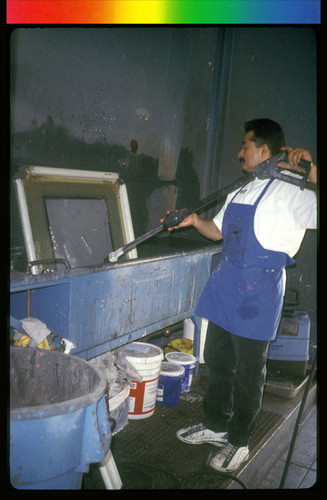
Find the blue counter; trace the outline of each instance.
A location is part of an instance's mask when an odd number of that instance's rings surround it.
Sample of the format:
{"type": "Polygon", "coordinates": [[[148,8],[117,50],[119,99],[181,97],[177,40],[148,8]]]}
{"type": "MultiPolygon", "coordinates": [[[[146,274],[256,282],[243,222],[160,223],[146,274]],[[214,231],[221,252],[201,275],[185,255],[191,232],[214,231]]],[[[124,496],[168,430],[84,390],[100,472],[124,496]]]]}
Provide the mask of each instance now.
{"type": "MultiPolygon", "coordinates": [[[[77,346],[71,353],[84,359],[88,359],[141,338],[149,334],[193,316],[197,301],[210,274],[213,255],[221,253],[221,244],[196,250],[160,257],[130,260],[126,262],[91,268],[70,269],[58,272],[34,275],[12,272],[10,282],[10,314],[20,320],[27,316],[27,297],[30,301],[30,316],[42,320],[51,331],[72,341],[77,346]]],[[[198,357],[199,345],[200,318],[195,317],[194,355],[198,357]]]]}

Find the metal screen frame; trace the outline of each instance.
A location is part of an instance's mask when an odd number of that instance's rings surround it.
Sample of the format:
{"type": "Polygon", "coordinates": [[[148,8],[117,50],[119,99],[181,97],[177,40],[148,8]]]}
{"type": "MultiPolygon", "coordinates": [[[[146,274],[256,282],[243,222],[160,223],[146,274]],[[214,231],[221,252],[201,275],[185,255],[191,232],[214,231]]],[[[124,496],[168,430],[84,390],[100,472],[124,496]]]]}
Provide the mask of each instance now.
{"type": "MultiPolygon", "coordinates": [[[[102,197],[106,201],[113,246],[116,248],[135,239],[126,185],[120,179],[119,174],[111,172],[104,172],[35,166],[29,166],[24,168],[14,181],[28,264],[40,260],[49,260],[54,259],[54,255],[44,199],[53,196],[64,198],[68,196],[83,198],[102,197]]],[[[31,266],[31,274],[40,274],[45,268],[44,263],[31,266]]],[[[126,256],[127,260],[137,258],[137,250],[133,249],[126,256]]],[[[50,267],[52,271],[57,270],[54,262],[50,267]]],[[[49,270],[49,264],[45,266],[49,270]]]]}

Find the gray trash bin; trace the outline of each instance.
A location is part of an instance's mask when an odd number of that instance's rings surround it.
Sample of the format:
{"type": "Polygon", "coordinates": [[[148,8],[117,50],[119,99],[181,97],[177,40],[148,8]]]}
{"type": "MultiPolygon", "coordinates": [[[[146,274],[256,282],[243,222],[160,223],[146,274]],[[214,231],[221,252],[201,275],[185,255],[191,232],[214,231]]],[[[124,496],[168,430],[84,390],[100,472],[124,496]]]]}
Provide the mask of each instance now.
{"type": "Polygon", "coordinates": [[[90,463],[101,462],[109,450],[111,439],[111,433],[105,398],[105,380],[102,374],[87,362],[79,358],[58,352],[26,347],[10,347],[10,480],[13,487],[24,489],[80,489],[83,472],[87,471],[90,463]]]}

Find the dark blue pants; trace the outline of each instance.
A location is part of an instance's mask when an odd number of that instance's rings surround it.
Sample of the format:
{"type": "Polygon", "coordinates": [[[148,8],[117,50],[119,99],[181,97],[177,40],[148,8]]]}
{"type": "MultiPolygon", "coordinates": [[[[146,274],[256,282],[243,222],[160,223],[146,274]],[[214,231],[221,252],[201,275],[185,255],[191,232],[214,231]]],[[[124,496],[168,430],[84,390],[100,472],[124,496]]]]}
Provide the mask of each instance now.
{"type": "Polygon", "coordinates": [[[248,446],[251,435],[255,429],[261,408],[266,373],[266,369],[269,341],[252,340],[234,335],[209,321],[204,352],[204,360],[209,369],[208,384],[203,404],[205,416],[203,423],[210,429],[216,432],[228,431],[228,441],[232,444],[238,446],[248,446]]]}

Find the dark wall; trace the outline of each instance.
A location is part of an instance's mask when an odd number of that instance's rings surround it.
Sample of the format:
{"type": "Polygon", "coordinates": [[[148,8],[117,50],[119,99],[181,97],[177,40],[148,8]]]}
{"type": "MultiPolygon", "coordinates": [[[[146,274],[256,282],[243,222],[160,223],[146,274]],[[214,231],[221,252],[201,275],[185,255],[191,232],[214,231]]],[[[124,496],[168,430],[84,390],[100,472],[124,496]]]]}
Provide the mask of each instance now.
{"type": "Polygon", "coordinates": [[[308,147],[316,160],[317,152],[317,94],[316,90],[317,80],[317,42],[314,30],[307,28],[263,28],[233,28],[233,41],[230,51],[229,88],[228,103],[224,121],[224,140],[222,144],[222,153],[220,157],[221,181],[223,185],[230,181],[238,170],[238,163],[235,159],[235,155],[240,149],[244,122],[255,117],[268,117],[275,120],[282,125],[287,144],[293,147],[308,147]]]}
{"type": "Polygon", "coordinates": [[[193,192],[197,203],[199,187],[198,173],[206,150],[207,121],[210,105],[210,90],[214,69],[213,60],[216,49],[217,30],[213,28],[204,29],[170,28],[107,28],[21,28],[14,31],[11,38],[11,93],[12,155],[11,174],[15,174],[21,165],[28,164],[119,172],[127,184],[132,212],[135,234],[139,235],[152,228],[166,210],[174,208],[179,184],[178,204],[188,203],[193,192]]]}

